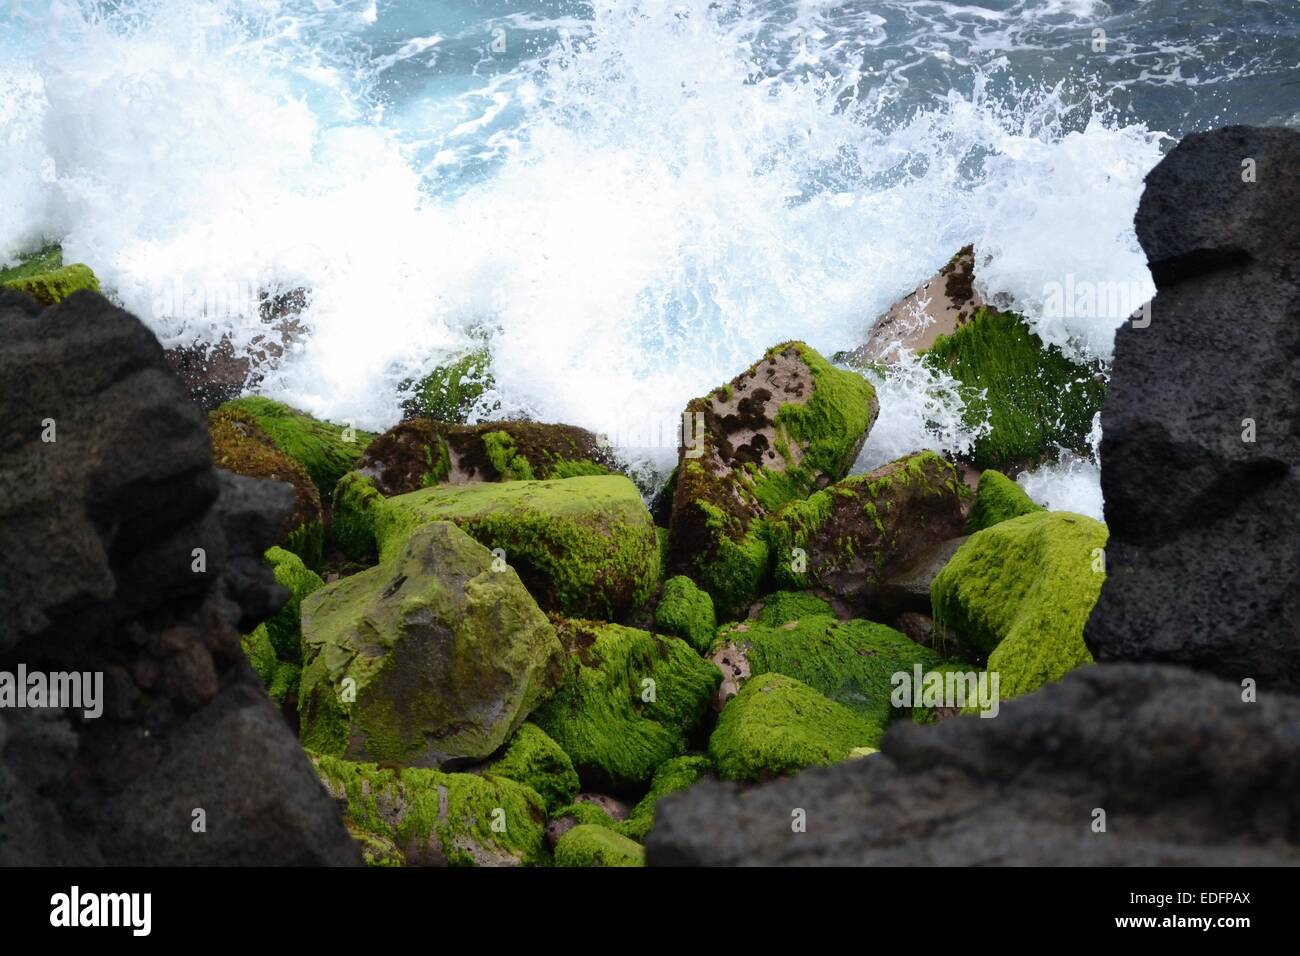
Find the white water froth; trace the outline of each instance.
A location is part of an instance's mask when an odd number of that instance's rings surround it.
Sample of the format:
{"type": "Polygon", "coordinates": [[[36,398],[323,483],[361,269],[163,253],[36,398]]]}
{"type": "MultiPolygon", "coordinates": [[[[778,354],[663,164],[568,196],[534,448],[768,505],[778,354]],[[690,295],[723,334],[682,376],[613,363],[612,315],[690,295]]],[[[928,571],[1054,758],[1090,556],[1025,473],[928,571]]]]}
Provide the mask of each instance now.
{"type": "MultiPolygon", "coordinates": [[[[799,337],[827,354],[859,344],[872,320],[969,241],[994,260],[980,274],[989,290],[1007,292],[1045,337],[1076,352],[1108,357],[1116,319],[1044,318],[1043,289],[1067,275],[1150,282],[1130,225],[1144,174],[1159,159],[1159,137],[1140,126],[1118,126],[1097,113],[1082,129],[1067,130],[1064,118],[1077,106],[1059,89],[1026,93],[1013,110],[997,106],[980,82],[897,125],[879,118],[889,85],[860,89],[855,49],[833,36],[798,68],[773,74],[755,42],[763,18],[751,4],[729,5],[724,19],[707,0],[598,1],[582,30],[564,30],[558,48],[505,74],[475,77],[443,102],[381,103],[369,85],[398,60],[361,58],[303,40],[313,4],[195,1],[144,5],[138,21],[85,22],[51,39],[25,35],[1,81],[0,260],[10,261],[45,237],[62,239],[69,258],[93,263],[106,288],[169,343],[228,334],[243,342],[260,329],[254,303],[199,317],[178,315],[173,289],[311,288],[307,337],[264,390],[316,414],[376,429],[399,419],[398,382],[431,368],[487,330],[503,414],[525,414],[607,432],[630,455],[666,468],[676,452],[671,433],[685,402],[735,375],[775,342],[799,337]],[[475,185],[455,180],[459,161],[415,162],[409,144],[432,136],[441,156],[494,163],[475,185]]],[[[924,447],[956,452],[971,442],[950,391],[908,365],[881,384],[881,417],[858,465],[864,468],[924,447]]],[[[330,4],[342,35],[374,21],[373,3],[330,4]]],[[[799,9],[800,31],[816,40],[820,3],[799,9]]],[[[428,34],[417,43],[422,55],[442,47],[428,34]]]]}
{"type": "Polygon", "coordinates": [[[1018,476],[1017,481],[1031,499],[1050,510],[1075,512],[1104,522],[1104,505],[1100,481],[1101,471],[1100,450],[1101,430],[1101,417],[1099,412],[1094,418],[1089,436],[1090,454],[1079,455],[1067,450],[1062,452],[1057,462],[1018,476]]]}

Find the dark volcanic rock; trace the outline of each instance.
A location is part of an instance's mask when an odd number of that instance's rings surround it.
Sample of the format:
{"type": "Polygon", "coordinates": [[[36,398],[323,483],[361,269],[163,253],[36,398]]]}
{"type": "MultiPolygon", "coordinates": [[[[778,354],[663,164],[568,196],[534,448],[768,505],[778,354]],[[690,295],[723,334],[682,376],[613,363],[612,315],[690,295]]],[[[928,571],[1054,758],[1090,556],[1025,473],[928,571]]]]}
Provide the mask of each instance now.
{"type": "Polygon", "coordinates": [[[102,717],[86,717],[83,709],[0,709],[0,864],[351,864],[360,860],[332,802],[240,651],[239,630],[277,608],[286,595],[259,561],[285,514],[288,489],[219,475],[212,466],[204,420],[166,364],[162,349],[141,323],[94,293],[82,292],[39,314],[22,297],[0,295],[0,671],[102,673],[102,717]]]}
{"type": "Polygon", "coordinates": [[[1096,659],[1182,662],[1238,681],[1253,677],[1261,688],[1300,690],[1300,346],[1296,304],[1300,297],[1300,218],[1300,133],[1288,130],[1235,127],[1186,137],[1149,175],[1135,223],[1158,286],[1149,328],[1126,326],[1117,333],[1113,374],[1103,412],[1102,479],[1110,537],[1107,553],[1110,576],[1087,627],[1086,642],[1096,659]],[[1242,181],[1247,159],[1254,163],[1254,182],[1242,181]]]}
{"type": "Polygon", "coordinates": [[[1237,684],[1179,667],[1117,664],[1084,668],[1032,695],[1004,703],[997,719],[965,717],[926,727],[899,721],[885,736],[879,753],[748,790],[711,781],[661,801],[646,846],[649,865],[799,864],[804,865],[1021,864],[1037,865],[1300,864],[1294,795],[1300,783],[1300,700],[1277,694],[1246,704],[1237,684]],[[806,832],[792,832],[796,809],[806,813],[806,832]],[[1105,833],[1092,830],[1097,808],[1105,811],[1105,833]]]}

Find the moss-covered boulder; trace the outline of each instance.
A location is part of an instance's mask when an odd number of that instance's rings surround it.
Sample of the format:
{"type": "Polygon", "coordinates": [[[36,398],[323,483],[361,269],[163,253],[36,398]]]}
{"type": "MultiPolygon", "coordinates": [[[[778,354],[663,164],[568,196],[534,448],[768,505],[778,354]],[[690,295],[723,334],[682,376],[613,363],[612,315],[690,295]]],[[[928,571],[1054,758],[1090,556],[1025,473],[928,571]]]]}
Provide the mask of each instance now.
{"type": "Polygon", "coordinates": [[[303,668],[300,700],[301,736],[305,747],[323,754],[413,766],[436,767],[486,758],[505,743],[559,678],[562,649],[553,629],[512,569],[497,566],[493,554],[451,523],[435,522],[421,526],[378,566],[332,583],[310,595],[302,604],[303,668]]]}
{"type": "Polygon", "coordinates": [[[988,469],[981,474],[973,503],[966,526],[966,533],[971,534],[1012,518],[1046,510],[1031,499],[1019,484],[996,470],[988,469]]]}
{"type": "Polygon", "coordinates": [[[720,680],[719,671],[681,640],[619,625],[577,621],[561,621],[558,634],[568,650],[567,675],[559,690],[533,714],[533,720],[569,754],[584,785],[597,790],[627,791],[648,783],[658,765],[685,752],[691,732],[701,723],[720,680]]]}
{"type": "Polygon", "coordinates": [[[968,425],[975,427],[987,422],[988,428],[975,442],[972,455],[976,467],[1004,469],[1035,464],[1054,454],[1058,446],[1084,452],[1090,449],[1089,435],[1106,389],[1097,369],[1068,360],[1056,346],[1045,346],[1018,316],[985,307],[949,336],[940,336],[922,357],[929,367],[949,373],[961,383],[968,425]]]}
{"type": "Polygon", "coordinates": [[[613,474],[616,464],[610,452],[593,433],[570,425],[512,421],[474,425],[448,424],[426,418],[408,419],[371,441],[355,466],[383,495],[391,497],[442,483],[488,482],[566,478],[587,475],[613,474]]]}
{"type": "Polygon", "coordinates": [[[503,553],[497,556],[515,570],[541,606],[563,614],[609,620],[646,603],[659,585],[659,544],[650,516],[634,484],[622,475],[606,475],[543,481],[521,481],[438,486],[368,504],[381,559],[398,550],[414,528],[435,521],[452,521],[485,546],[503,553]]]}
{"type": "Polygon", "coordinates": [[[99,281],[91,269],[83,264],[75,264],[52,271],[0,283],[3,286],[30,296],[45,306],[54,305],[78,291],[86,290],[100,292],[99,281]]]}
{"type": "Polygon", "coordinates": [[[375,487],[373,480],[357,472],[348,472],[337,482],[332,496],[331,521],[328,538],[335,549],[352,561],[364,564],[374,564],[377,559],[377,545],[375,528],[378,512],[386,499],[375,487]]]}
{"type": "Polygon", "coordinates": [[[249,417],[271,440],[281,452],[302,466],[325,499],[329,500],[339,479],[353,468],[373,434],[346,426],[318,420],[285,404],[261,396],[246,396],[223,404],[216,412],[237,411],[249,417]]]}
{"type": "Polygon", "coordinates": [[[663,594],[655,612],[655,624],[663,632],[687,640],[697,651],[706,652],[712,645],[717,625],[712,599],[686,576],[675,576],[665,583],[663,594]]]}
{"type": "Polygon", "coordinates": [[[730,677],[728,690],[740,689],[763,674],[777,673],[794,678],[857,714],[871,729],[871,736],[860,744],[875,747],[892,719],[908,716],[909,710],[893,706],[893,675],[900,673],[912,674],[918,665],[925,673],[948,664],[938,653],[917,644],[890,627],[866,620],[840,621],[828,615],[811,615],[772,626],[753,621],[723,627],[710,658],[730,677]]]}
{"type": "Polygon", "coordinates": [[[57,244],[50,244],[35,252],[22,256],[12,265],[0,271],[0,285],[7,285],[15,281],[50,272],[56,271],[64,266],[63,253],[61,246],[57,244]]]}
{"type": "Polygon", "coordinates": [[[290,591],[290,599],[276,614],[259,625],[253,633],[243,638],[243,648],[268,690],[269,695],[291,715],[296,715],[302,662],[301,637],[301,604],[304,599],[324,586],[324,582],[318,574],[306,567],[299,555],[275,546],[266,552],[265,559],[272,569],[277,582],[290,591]]]}
{"type": "Polygon", "coordinates": [[[776,585],[791,589],[817,587],[855,602],[870,602],[882,582],[906,568],[930,547],[961,534],[965,523],[964,504],[970,493],[951,464],[929,450],[887,464],[867,474],[847,478],[803,500],[788,504],[767,523],[766,532],[773,551],[773,574],[776,585]]]}
{"type": "Polygon", "coordinates": [[[285,482],[293,488],[293,508],[282,524],[277,544],[299,556],[308,566],[317,567],[321,565],[325,532],[320,493],[307,472],[300,464],[284,454],[251,414],[237,407],[225,406],[208,415],[208,428],[215,466],[243,476],[285,482]]]}
{"type": "Polygon", "coordinates": [[[829,699],[799,681],[775,672],[752,678],[723,710],[708,745],[708,753],[722,778],[733,780],[757,780],[796,772],[811,766],[826,765],[847,759],[855,748],[873,746],[880,736],[877,727],[853,711],[829,699]]]}
{"type": "Polygon", "coordinates": [[[626,820],[620,822],[613,828],[623,835],[642,843],[653,827],[656,805],[665,795],[686,789],[713,772],[713,767],[709,758],[699,755],[688,755],[669,760],[660,765],[655,772],[649,792],[632,810],[626,820]]]}
{"type": "Polygon", "coordinates": [[[76,292],[84,290],[100,292],[100,283],[90,267],[84,264],[64,264],[61,246],[52,245],[24,258],[14,266],[0,271],[0,287],[6,287],[30,296],[46,307],[54,305],[76,292]]]}
{"type": "Polygon", "coordinates": [[[517,781],[530,787],[543,797],[548,812],[552,812],[570,803],[578,791],[580,785],[578,776],[569,757],[560,746],[535,724],[525,722],[518,730],[501,757],[491,763],[487,771],[493,775],[517,781]]]}
{"type": "Polygon", "coordinates": [[[644,849],[640,844],[608,828],[594,824],[582,824],[571,829],[560,838],[555,849],[555,865],[563,867],[635,867],[644,866],[644,849]]]}
{"type": "Polygon", "coordinates": [[[690,576],[712,595],[719,614],[733,616],[744,610],[758,593],[769,571],[769,547],[758,526],[765,515],[846,475],[879,412],[873,387],[857,373],[836,369],[802,342],[787,342],[768,351],[763,358],[727,384],[687,404],[673,499],[669,562],[672,569],[690,576]]]}
{"type": "Polygon", "coordinates": [[[491,355],[487,347],[471,349],[435,368],[420,380],[406,384],[403,411],[408,418],[422,417],[449,423],[464,423],[472,412],[490,413],[499,407],[499,403],[484,396],[495,389],[495,380],[491,373],[491,355]]]}
{"type": "Polygon", "coordinates": [[[319,776],[341,809],[350,829],[372,865],[394,865],[393,847],[400,855],[400,863],[409,866],[502,866],[535,865],[548,863],[544,837],[545,809],[541,797],[525,785],[503,778],[416,768],[390,769],[371,763],[357,763],[316,754],[308,754],[319,776]]]}
{"type": "Polygon", "coordinates": [[[756,617],[759,624],[775,627],[814,616],[834,616],[834,611],[827,601],[812,593],[796,591],[779,591],[764,597],[756,617]]]}
{"type": "Polygon", "coordinates": [[[932,585],[935,627],[941,639],[944,632],[957,632],[963,646],[975,647],[988,655],[988,671],[998,673],[1002,698],[1024,694],[1092,660],[1083,640],[1083,628],[1098,597],[1105,578],[1103,549],[1107,540],[1106,526],[1088,517],[1066,512],[1037,512],[1010,519],[972,535],[937,576],[932,585]]]}

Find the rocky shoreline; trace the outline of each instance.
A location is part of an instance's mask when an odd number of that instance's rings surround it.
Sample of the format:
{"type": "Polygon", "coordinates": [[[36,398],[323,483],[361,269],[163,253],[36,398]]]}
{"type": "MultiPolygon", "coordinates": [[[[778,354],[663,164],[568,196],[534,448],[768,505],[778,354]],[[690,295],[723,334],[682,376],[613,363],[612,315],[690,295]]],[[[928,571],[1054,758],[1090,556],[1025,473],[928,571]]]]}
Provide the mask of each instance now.
{"type": "MultiPolygon", "coordinates": [[[[1298,235],[1227,170],[1251,155],[1299,200],[1300,134],[1237,127],[1187,139],[1150,174],[1137,226],[1159,286],[1153,325],[1120,330],[1111,381],[1041,342],[1019,318],[975,297],[966,249],[929,286],[945,288],[920,360],[957,380],[984,427],[969,457],[955,462],[921,449],[863,475],[848,474],[880,411],[860,353],[829,361],[801,341],[782,342],[683,411],[691,436],[654,508],[599,437],[568,424],[466,421],[485,389],[486,356],[472,352],[411,386],[407,420],[377,436],[320,420],[261,396],[238,397],[256,370],[163,350],[140,322],[99,296],[92,271],[51,254],[0,277],[0,409],[11,433],[0,452],[0,663],[106,673],[105,717],[0,710],[0,862],[633,866],[637,864],[1297,862],[1296,834],[1284,807],[1296,783],[1300,666],[1296,395],[1300,340],[1285,319],[1298,235]],[[1009,476],[1064,449],[1082,449],[1100,409],[1108,523],[1036,506],[1009,476]],[[1210,389],[1211,327],[1260,361],[1224,389],[1210,389]],[[1258,439],[1242,442],[1241,418],[1258,421],[1258,439]]],[[[913,300],[881,319],[874,339],[895,342],[913,300]]]]}

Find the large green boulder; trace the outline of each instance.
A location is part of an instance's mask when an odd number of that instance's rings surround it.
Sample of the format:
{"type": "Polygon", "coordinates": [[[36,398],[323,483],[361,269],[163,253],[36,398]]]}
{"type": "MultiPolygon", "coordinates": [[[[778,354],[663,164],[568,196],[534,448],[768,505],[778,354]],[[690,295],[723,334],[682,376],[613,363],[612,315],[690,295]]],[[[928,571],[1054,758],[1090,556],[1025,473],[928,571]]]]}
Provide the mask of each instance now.
{"type": "Polygon", "coordinates": [[[1093,421],[1106,390],[1097,368],[1071,361],[1055,346],[1045,346],[1018,315],[981,308],[951,335],[939,337],[923,355],[923,361],[933,370],[946,372],[959,382],[968,426],[984,429],[975,442],[972,457],[976,467],[1004,469],[1032,465],[1052,456],[1059,447],[1088,453],[1093,421]]]}
{"type": "Polygon", "coordinates": [[[1031,499],[1019,484],[996,470],[987,469],[980,476],[974,502],[967,520],[966,533],[971,534],[1012,518],[1046,510],[1031,499]]]}
{"type": "Polygon", "coordinates": [[[893,706],[893,676],[902,672],[911,676],[918,665],[925,673],[949,664],[937,652],[917,644],[886,625],[864,620],[840,621],[829,615],[811,615],[774,625],[751,621],[724,627],[720,632],[711,658],[730,677],[724,689],[727,694],[764,674],[779,673],[795,679],[857,714],[871,730],[871,735],[859,745],[876,747],[891,720],[908,715],[908,710],[893,706]]]}
{"type": "Polygon", "coordinates": [[[648,602],[659,582],[658,540],[649,513],[633,483],[620,474],[541,481],[520,481],[437,486],[368,504],[381,560],[401,548],[412,530],[429,522],[454,522],[513,568],[543,608],[567,615],[609,620],[648,602]]]}
{"type": "Polygon", "coordinates": [[[306,748],[323,754],[429,768],[486,758],[503,745],[559,678],[562,649],[554,630],[511,568],[497,567],[493,554],[451,523],[435,522],[419,527],[378,566],[335,582],[310,595],[302,604],[303,668],[300,699],[301,735],[306,748]]]}
{"type": "Polygon", "coordinates": [[[687,404],[673,498],[669,562],[673,571],[689,575],[711,594],[719,614],[732,617],[743,611],[759,592],[769,571],[770,550],[759,526],[766,515],[845,476],[879,413],[874,388],[858,374],[837,369],[802,342],[788,342],[775,347],[729,383],[687,404]]]}
{"type": "Polygon", "coordinates": [[[555,865],[562,867],[644,867],[644,850],[641,845],[609,828],[596,824],[582,824],[572,828],[561,837],[555,846],[555,865]]]}
{"type": "Polygon", "coordinates": [[[544,835],[545,809],[542,798],[527,786],[502,778],[415,768],[392,769],[315,754],[308,754],[325,787],[341,807],[347,824],[371,865],[444,866],[504,866],[537,865],[547,863],[544,835]]]}
{"type": "Polygon", "coordinates": [[[1083,629],[1105,581],[1104,547],[1107,540],[1107,526],[1090,518],[1067,512],[1037,512],[1006,520],[971,536],[933,581],[931,593],[936,633],[956,632],[963,647],[972,647],[988,655],[988,670],[999,674],[1001,697],[1008,698],[1034,690],[1093,660],[1083,640],[1083,629]]]}
{"type": "Polygon", "coordinates": [[[525,722],[518,730],[503,754],[488,767],[488,773],[526,784],[542,796],[548,811],[552,812],[570,803],[578,791],[580,785],[578,776],[569,757],[560,746],[535,724],[525,722]]]}
{"type": "Polygon", "coordinates": [[[615,624],[570,621],[560,622],[559,633],[568,650],[567,675],[560,688],[531,718],[569,754],[585,787],[590,789],[624,791],[645,785],[662,762],[686,752],[690,733],[702,722],[721,677],[716,667],[698,656],[685,641],[615,624]]]}
{"type": "Polygon", "coordinates": [[[338,480],[352,468],[374,435],[346,426],[318,420],[285,404],[260,396],[246,396],[223,404],[217,412],[237,410],[252,420],[271,440],[282,453],[302,466],[325,499],[330,497],[338,480]]]}
{"type": "Polygon", "coordinates": [[[816,587],[857,603],[874,600],[882,583],[909,566],[930,547],[961,534],[965,523],[964,503],[970,495],[951,464],[933,452],[925,451],[890,463],[866,474],[850,477],[782,509],[767,523],[766,532],[773,551],[773,578],[778,587],[793,589],[816,587]]]}
{"type": "Polygon", "coordinates": [[[290,485],[293,491],[293,507],[282,523],[277,540],[279,546],[298,555],[308,566],[319,567],[323,559],[324,529],[323,512],[319,491],[306,470],[297,462],[282,452],[250,413],[238,407],[227,405],[208,414],[208,429],[215,467],[248,477],[280,481],[290,485]]]}
{"type": "Polygon", "coordinates": [[[796,772],[811,766],[826,765],[848,759],[856,748],[872,747],[879,736],[879,728],[853,711],[828,699],[800,681],[775,672],[752,678],[724,708],[708,744],[708,753],[722,778],[732,780],[757,780],[796,772]]]}

